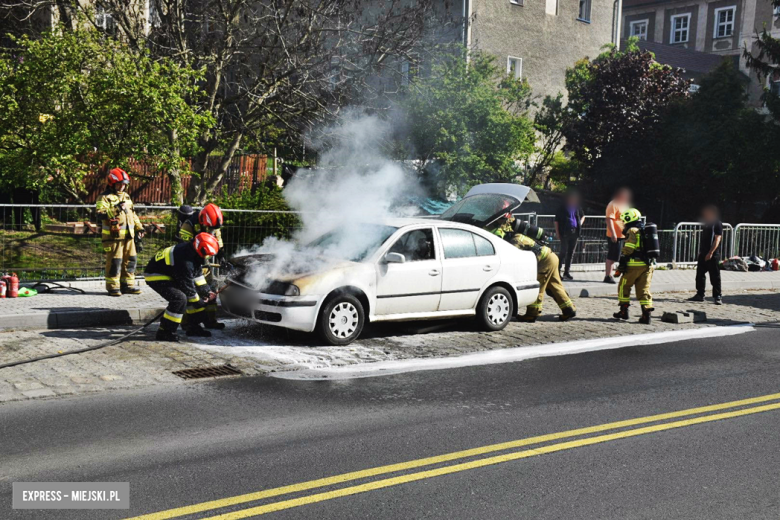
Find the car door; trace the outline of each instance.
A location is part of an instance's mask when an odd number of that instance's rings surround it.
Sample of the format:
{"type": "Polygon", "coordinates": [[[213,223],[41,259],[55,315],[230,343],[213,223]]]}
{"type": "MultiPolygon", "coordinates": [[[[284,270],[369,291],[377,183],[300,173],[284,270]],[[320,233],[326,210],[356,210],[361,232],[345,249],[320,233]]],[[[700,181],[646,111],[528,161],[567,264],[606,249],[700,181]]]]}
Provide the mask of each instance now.
{"type": "Polygon", "coordinates": [[[440,226],[438,230],[440,235],[443,253],[442,266],[443,271],[442,294],[439,306],[439,311],[462,310],[475,308],[481,288],[498,272],[500,265],[499,258],[492,243],[483,237],[464,229],[451,228],[440,226]]]}
{"type": "Polygon", "coordinates": [[[408,231],[398,238],[385,253],[377,265],[377,299],[375,315],[422,313],[434,312],[438,310],[442,284],[442,272],[441,261],[438,257],[436,238],[432,226],[408,231]],[[390,263],[385,260],[388,252],[403,255],[403,263],[390,263]]]}

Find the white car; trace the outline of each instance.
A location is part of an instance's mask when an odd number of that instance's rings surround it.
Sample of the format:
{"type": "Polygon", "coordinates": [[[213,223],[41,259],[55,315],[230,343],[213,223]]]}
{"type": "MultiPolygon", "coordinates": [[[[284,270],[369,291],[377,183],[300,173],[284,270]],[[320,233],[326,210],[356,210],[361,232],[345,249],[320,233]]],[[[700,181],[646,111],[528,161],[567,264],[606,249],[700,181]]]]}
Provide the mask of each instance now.
{"type": "Polygon", "coordinates": [[[518,309],[534,302],[538,294],[536,260],[533,253],[519,250],[497,236],[482,229],[518,207],[529,193],[535,196],[527,187],[510,184],[491,184],[476,187],[438,219],[393,219],[378,223],[366,223],[351,227],[349,233],[369,237],[358,251],[345,251],[342,258],[328,245],[340,243],[344,230],[332,230],[304,247],[307,252],[320,250],[329,252],[317,268],[306,273],[292,267],[286,272],[276,272],[271,279],[265,278],[259,281],[251,275],[275,260],[272,254],[247,255],[233,259],[237,269],[227,279],[229,284],[220,295],[221,304],[228,313],[259,322],[307,332],[317,331],[326,342],[333,345],[345,345],[358,338],[366,322],[473,317],[484,330],[494,331],[504,329],[518,309]]]}

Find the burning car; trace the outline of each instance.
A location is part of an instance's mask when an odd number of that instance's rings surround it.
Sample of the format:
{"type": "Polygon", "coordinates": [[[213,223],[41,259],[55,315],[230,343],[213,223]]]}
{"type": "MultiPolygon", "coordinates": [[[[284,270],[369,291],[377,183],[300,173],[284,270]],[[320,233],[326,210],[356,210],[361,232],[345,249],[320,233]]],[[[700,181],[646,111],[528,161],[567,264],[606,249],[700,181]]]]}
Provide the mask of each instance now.
{"type": "Polygon", "coordinates": [[[509,212],[515,211],[532,191],[527,187],[510,184],[488,184],[476,187],[438,219],[391,219],[374,223],[359,223],[334,229],[302,247],[281,256],[272,252],[244,255],[234,259],[235,270],[227,279],[229,284],[220,295],[222,306],[229,314],[259,322],[307,332],[317,332],[330,345],[345,345],[358,338],[366,322],[416,320],[474,316],[482,329],[492,331],[504,329],[518,309],[531,303],[537,298],[536,261],[533,253],[521,251],[484,229],[509,212]]]}

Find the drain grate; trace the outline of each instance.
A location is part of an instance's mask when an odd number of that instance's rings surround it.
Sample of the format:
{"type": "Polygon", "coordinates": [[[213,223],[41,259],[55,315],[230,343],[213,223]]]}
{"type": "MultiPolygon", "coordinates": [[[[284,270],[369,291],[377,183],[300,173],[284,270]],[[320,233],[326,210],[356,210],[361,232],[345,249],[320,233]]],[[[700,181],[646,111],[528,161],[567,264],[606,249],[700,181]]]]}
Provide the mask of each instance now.
{"type": "Polygon", "coordinates": [[[185,379],[195,379],[239,375],[243,373],[236,368],[228,364],[225,365],[186,369],[172,372],[173,374],[185,379]]]}

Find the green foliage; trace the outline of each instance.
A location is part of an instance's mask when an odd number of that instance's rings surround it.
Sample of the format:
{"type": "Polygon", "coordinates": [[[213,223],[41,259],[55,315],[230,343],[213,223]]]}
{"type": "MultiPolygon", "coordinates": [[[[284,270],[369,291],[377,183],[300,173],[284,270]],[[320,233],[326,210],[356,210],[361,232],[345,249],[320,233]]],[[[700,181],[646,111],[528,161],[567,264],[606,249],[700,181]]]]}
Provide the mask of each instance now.
{"type": "MultiPolygon", "coordinates": [[[[762,79],[768,76],[772,77],[779,81],[777,77],[778,71],[778,66],[780,66],[780,39],[772,36],[769,29],[765,26],[760,33],[757,33],[750,51],[746,44],[742,54],[746,61],[746,65],[750,68],[762,79]]],[[[780,97],[766,90],[764,96],[764,100],[767,107],[777,121],[780,122],[780,97]]],[[[780,0],[771,0],[770,2],[774,8],[780,7],[780,0]]]]}
{"type": "Polygon", "coordinates": [[[38,39],[22,38],[15,40],[15,48],[0,50],[0,187],[23,186],[36,190],[44,187],[77,196],[82,188],[82,177],[97,165],[105,163],[122,166],[131,158],[148,161],[165,170],[177,170],[184,167],[182,157],[195,152],[198,135],[214,121],[193,107],[200,93],[196,85],[204,73],[180,66],[167,59],[154,60],[147,54],[132,51],[124,44],[93,30],[61,31],[57,30],[38,39]]]}
{"type": "Polygon", "coordinates": [[[505,76],[490,56],[478,53],[470,54],[468,64],[464,54],[449,54],[433,66],[430,74],[418,77],[409,88],[408,94],[401,104],[408,118],[409,131],[405,147],[418,162],[421,170],[436,170],[435,180],[442,191],[456,190],[460,195],[476,184],[487,182],[513,182],[520,173],[518,163],[532,154],[535,139],[533,125],[526,113],[530,103],[530,89],[527,82],[505,76]]]}
{"type": "Polygon", "coordinates": [[[274,185],[260,184],[253,190],[246,190],[232,194],[226,192],[212,201],[222,208],[272,211],[272,213],[251,213],[225,212],[226,225],[222,231],[225,244],[229,255],[236,253],[234,244],[261,244],[264,239],[271,236],[284,239],[290,238],[295,230],[301,225],[297,214],[292,213],[283,196],[281,189],[274,185]]]}

